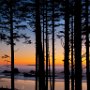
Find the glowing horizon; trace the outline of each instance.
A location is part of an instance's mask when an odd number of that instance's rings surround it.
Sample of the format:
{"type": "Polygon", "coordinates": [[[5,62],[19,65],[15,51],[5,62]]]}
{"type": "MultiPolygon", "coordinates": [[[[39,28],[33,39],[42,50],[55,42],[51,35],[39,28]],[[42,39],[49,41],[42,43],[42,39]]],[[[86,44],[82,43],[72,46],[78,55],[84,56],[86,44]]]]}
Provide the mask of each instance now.
{"type": "MultiPolygon", "coordinates": [[[[32,64],[30,65],[35,64],[35,40],[33,43],[29,45],[23,44],[19,42],[18,44],[17,42],[17,46],[16,44],[14,51],[15,49],[15,64],[20,65],[25,65],[32,64]]],[[[64,57],[64,48],[62,48],[62,46],[60,44],[60,40],[56,40],[55,45],[55,65],[63,65],[64,61],[63,63],[64,57]]],[[[5,45],[7,44],[1,43],[0,46],[1,47],[3,48],[0,48],[0,53],[1,51],[0,56],[0,64],[9,64],[10,62],[5,62],[4,59],[1,58],[2,56],[6,54],[10,56],[10,46],[5,45]]],[[[50,51],[50,60],[52,60],[52,50],[51,41],[50,43],[49,51],[50,49],[49,53],[50,51]]],[[[85,52],[85,49],[83,49],[82,52],[85,52]]],[[[7,59],[10,61],[10,57],[7,59]]],[[[83,64],[86,64],[84,61],[83,64]]],[[[52,63],[52,61],[49,62],[52,63]]]]}

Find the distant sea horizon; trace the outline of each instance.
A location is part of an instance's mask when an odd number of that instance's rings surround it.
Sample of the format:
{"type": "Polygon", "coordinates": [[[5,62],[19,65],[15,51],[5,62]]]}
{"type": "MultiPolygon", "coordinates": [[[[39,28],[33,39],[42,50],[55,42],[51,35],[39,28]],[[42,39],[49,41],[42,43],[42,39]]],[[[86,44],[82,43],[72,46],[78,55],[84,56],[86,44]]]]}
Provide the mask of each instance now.
{"type": "MultiPolygon", "coordinates": [[[[20,73],[21,74],[16,75],[15,78],[20,79],[25,79],[26,77],[23,76],[23,73],[28,73],[33,70],[34,72],[35,70],[35,65],[15,65],[15,68],[19,68],[18,69],[20,73]]],[[[57,66],[59,65],[55,66],[55,74],[58,76],[54,78],[59,79],[64,79],[64,66],[57,66]]],[[[1,73],[6,70],[10,70],[11,69],[9,65],[9,67],[7,66],[2,66],[4,67],[0,66],[0,77],[6,77],[6,78],[8,77],[1,73]]],[[[86,71],[84,69],[82,76],[83,74],[83,80],[86,80],[86,71]]],[[[29,78],[27,77],[27,79],[31,79],[33,78],[29,78]]],[[[52,73],[52,70],[51,71],[52,73]]]]}
{"type": "MultiPolygon", "coordinates": [[[[20,72],[24,71],[27,72],[31,70],[34,70],[35,72],[35,68],[36,68],[34,64],[28,64],[26,65],[15,65],[15,68],[19,68],[17,69],[21,71],[20,72]]],[[[10,65],[0,65],[0,71],[6,70],[10,70],[10,68],[11,70],[10,65]]],[[[63,71],[64,70],[64,66],[63,65],[59,66],[61,65],[56,65],[55,68],[56,71],[63,71]]],[[[50,67],[51,69],[51,66],[50,67]]]]}

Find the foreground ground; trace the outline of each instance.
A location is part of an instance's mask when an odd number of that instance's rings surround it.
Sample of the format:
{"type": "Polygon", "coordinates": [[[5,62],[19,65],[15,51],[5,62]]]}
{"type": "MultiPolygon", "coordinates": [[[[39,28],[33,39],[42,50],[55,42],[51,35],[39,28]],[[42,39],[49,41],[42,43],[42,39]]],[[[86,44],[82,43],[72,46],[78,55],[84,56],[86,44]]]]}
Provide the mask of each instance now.
{"type": "Polygon", "coordinates": [[[12,89],[6,88],[0,88],[0,90],[10,90],[12,89]]]}

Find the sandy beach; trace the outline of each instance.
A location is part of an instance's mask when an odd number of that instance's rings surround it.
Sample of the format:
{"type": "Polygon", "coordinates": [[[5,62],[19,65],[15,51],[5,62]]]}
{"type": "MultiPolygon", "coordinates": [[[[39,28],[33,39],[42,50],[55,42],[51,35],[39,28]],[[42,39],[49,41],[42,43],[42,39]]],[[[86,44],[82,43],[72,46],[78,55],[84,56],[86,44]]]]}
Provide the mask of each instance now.
{"type": "MultiPolygon", "coordinates": [[[[35,90],[35,80],[31,79],[33,80],[23,79],[15,79],[15,88],[17,88],[19,90],[35,90]]],[[[56,79],[55,84],[55,90],[64,90],[64,80],[62,79],[56,79]]],[[[3,87],[1,86],[9,88],[11,87],[10,81],[10,78],[0,78],[0,87],[3,87]]],[[[83,80],[82,85],[82,90],[86,90],[86,80],[83,80]]],[[[49,90],[50,90],[50,89],[49,88],[49,90]]]]}

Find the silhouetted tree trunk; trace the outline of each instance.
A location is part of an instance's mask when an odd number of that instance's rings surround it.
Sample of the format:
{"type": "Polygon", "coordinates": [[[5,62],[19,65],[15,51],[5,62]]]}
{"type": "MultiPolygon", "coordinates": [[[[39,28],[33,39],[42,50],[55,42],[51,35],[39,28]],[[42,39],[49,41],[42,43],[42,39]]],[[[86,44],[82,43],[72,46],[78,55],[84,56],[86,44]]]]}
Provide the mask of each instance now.
{"type": "MultiPolygon", "coordinates": [[[[52,79],[51,79],[53,77],[51,76],[51,67],[50,67],[50,56],[49,56],[49,77],[50,77],[49,79],[51,80],[49,82],[50,82],[50,90],[52,90],[52,79]]],[[[50,55],[50,54],[49,54],[50,55]]]]}
{"type": "Polygon", "coordinates": [[[41,37],[41,32],[40,19],[40,0],[36,0],[36,25],[35,23],[36,29],[36,60],[39,60],[35,62],[38,62],[35,64],[39,64],[38,67],[39,71],[38,69],[39,81],[39,86],[36,87],[40,88],[37,90],[45,90],[45,77],[44,64],[44,57],[42,48],[41,37]]]}
{"type": "MultiPolygon", "coordinates": [[[[44,40],[45,42],[45,33],[44,35],[45,31],[45,14],[44,16],[45,8],[45,0],[43,0],[43,57],[45,54],[44,55],[45,51],[44,49],[45,47],[44,43],[45,45],[44,40]]],[[[45,58],[44,56],[44,60],[45,62],[45,58]]],[[[45,63],[44,62],[44,64],[45,64],[45,63]]],[[[46,85],[45,86],[46,88],[46,85]]]]}
{"type": "Polygon", "coordinates": [[[64,60],[64,66],[65,80],[65,90],[69,90],[69,0],[65,0],[65,53],[64,57],[65,55],[64,60]]]}
{"type": "MultiPolygon", "coordinates": [[[[43,0],[43,53],[44,55],[44,51],[45,45],[44,46],[45,34],[44,36],[45,31],[44,26],[45,28],[45,23],[44,18],[45,20],[44,12],[45,12],[44,8],[45,4],[44,6],[45,2],[45,0],[43,0]]],[[[45,59],[44,60],[45,62],[45,59]]]]}
{"type": "Polygon", "coordinates": [[[75,55],[75,90],[82,90],[82,66],[81,62],[82,64],[81,55],[81,0],[75,0],[75,8],[74,15],[75,13],[74,24],[74,41],[75,55]]]}
{"type": "Polygon", "coordinates": [[[74,90],[74,61],[73,56],[74,54],[73,51],[74,53],[73,48],[74,50],[73,46],[73,42],[74,44],[73,39],[73,34],[74,36],[73,31],[73,17],[72,15],[71,28],[71,90],[74,90]]]}
{"type": "Polygon", "coordinates": [[[45,14],[46,18],[46,90],[48,90],[48,26],[47,13],[47,8],[48,4],[47,0],[46,1],[46,16],[45,14]]]}
{"type": "Polygon", "coordinates": [[[55,9],[54,4],[54,0],[52,0],[52,90],[55,90],[55,28],[54,15],[55,10],[53,9],[55,9]]]}
{"type": "Polygon", "coordinates": [[[87,82],[87,90],[90,90],[90,77],[89,66],[90,68],[89,63],[89,33],[88,24],[89,22],[88,17],[89,19],[88,15],[89,13],[88,12],[89,0],[85,0],[86,2],[85,1],[86,5],[86,13],[85,11],[86,15],[86,26],[85,31],[86,29],[85,33],[86,31],[86,70],[87,82]]]}
{"type": "Polygon", "coordinates": [[[11,0],[9,2],[8,0],[10,11],[10,33],[11,45],[11,89],[14,90],[14,46],[13,33],[13,8],[12,10],[13,1],[11,0]]]}

